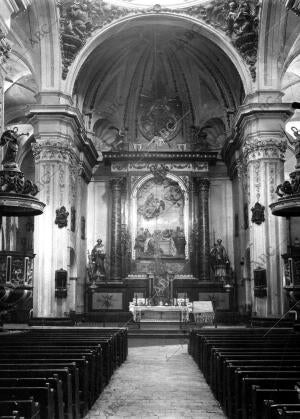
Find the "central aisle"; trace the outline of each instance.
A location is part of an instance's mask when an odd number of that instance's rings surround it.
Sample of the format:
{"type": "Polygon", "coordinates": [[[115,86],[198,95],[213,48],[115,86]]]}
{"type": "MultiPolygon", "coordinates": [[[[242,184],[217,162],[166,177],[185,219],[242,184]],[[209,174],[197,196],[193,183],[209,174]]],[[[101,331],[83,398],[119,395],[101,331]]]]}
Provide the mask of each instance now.
{"type": "Polygon", "coordinates": [[[226,418],[212,394],[203,376],[192,359],[187,353],[187,345],[184,343],[175,345],[130,347],[128,359],[115,373],[111,381],[88,414],[84,419],[121,418],[143,418],[147,419],[158,418],[166,418],[175,419],[179,418],[216,419],[226,418]]]}

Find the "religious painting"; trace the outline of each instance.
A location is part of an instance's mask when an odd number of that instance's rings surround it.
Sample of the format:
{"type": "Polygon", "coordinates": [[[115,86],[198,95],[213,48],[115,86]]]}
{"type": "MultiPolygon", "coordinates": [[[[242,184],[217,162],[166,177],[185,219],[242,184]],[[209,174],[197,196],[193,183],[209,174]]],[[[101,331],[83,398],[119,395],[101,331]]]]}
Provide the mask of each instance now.
{"type": "Polygon", "coordinates": [[[166,177],[159,182],[154,178],[147,180],[139,189],[137,193],[137,231],[134,248],[136,253],[136,258],[151,258],[155,257],[170,258],[185,258],[185,253],[186,241],[184,227],[184,195],[182,190],[177,182],[166,177]]]}

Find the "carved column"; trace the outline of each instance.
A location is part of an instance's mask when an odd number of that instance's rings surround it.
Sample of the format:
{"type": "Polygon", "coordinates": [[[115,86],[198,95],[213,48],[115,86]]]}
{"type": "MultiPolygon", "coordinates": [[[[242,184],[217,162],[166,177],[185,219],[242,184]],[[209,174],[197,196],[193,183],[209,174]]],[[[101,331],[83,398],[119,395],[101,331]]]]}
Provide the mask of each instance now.
{"type": "Polygon", "coordinates": [[[198,275],[200,280],[210,280],[210,266],[209,262],[210,252],[209,229],[209,189],[210,183],[208,179],[202,178],[196,178],[195,181],[196,187],[196,191],[198,198],[198,227],[197,254],[196,258],[198,267],[198,275]]]}
{"type": "Polygon", "coordinates": [[[63,316],[71,310],[84,311],[83,295],[86,273],[86,253],[85,222],[87,218],[87,187],[91,174],[91,164],[95,164],[96,160],[92,148],[89,148],[87,139],[83,137],[84,133],[79,129],[80,121],[74,118],[75,110],[68,115],[69,109],[62,106],[57,106],[56,113],[49,115],[48,105],[35,105],[29,110],[30,122],[34,129],[34,135],[36,142],[32,144],[33,153],[35,161],[35,182],[40,190],[39,199],[46,204],[44,212],[41,216],[35,218],[34,241],[34,250],[36,254],[34,270],[34,293],[33,304],[34,316],[51,317],[63,316]],[[55,293],[55,271],[61,269],[66,270],[68,275],[66,298],[60,298],[55,293]],[[69,213],[65,223],[61,223],[57,215],[63,214],[62,207],[69,213]]]}
{"type": "Polygon", "coordinates": [[[115,178],[111,180],[112,202],[111,225],[111,252],[110,256],[111,268],[111,280],[121,280],[122,266],[122,252],[121,241],[122,237],[121,202],[122,194],[123,178],[115,178]]]}
{"type": "Polygon", "coordinates": [[[252,312],[261,317],[273,316],[280,316],[285,310],[284,304],[285,300],[282,287],[282,261],[281,254],[285,253],[287,244],[287,229],[286,220],[273,216],[269,206],[277,197],[275,193],[276,186],[284,180],[284,162],[286,147],[286,139],[281,127],[291,112],[282,105],[278,104],[276,111],[272,111],[272,106],[267,110],[260,109],[249,112],[243,112],[238,116],[241,129],[242,139],[241,153],[247,176],[247,188],[249,215],[249,231],[251,274],[252,312]],[[265,269],[267,278],[267,296],[260,296],[254,289],[254,271],[258,268],[265,269]],[[282,106],[282,111],[277,110],[282,106]]]}
{"type": "Polygon", "coordinates": [[[42,201],[46,203],[44,214],[35,218],[34,245],[36,256],[34,274],[34,315],[40,317],[62,316],[70,309],[73,290],[68,289],[68,297],[63,299],[57,299],[55,296],[55,270],[64,269],[68,271],[68,278],[70,274],[68,267],[70,258],[70,245],[69,236],[70,222],[71,194],[70,169],[72,164],[72,160],[76,158],[75,150],[67,143],[63,141],[53,141],[44,138],[39,140],[32,147],[35,160],[35,174],[36,182],[40,191],[39,196],[42,201]],[[68,214],[65,225],[61,226],[57,221],[57,212],[61,207],[65,207],[68,214]]]}

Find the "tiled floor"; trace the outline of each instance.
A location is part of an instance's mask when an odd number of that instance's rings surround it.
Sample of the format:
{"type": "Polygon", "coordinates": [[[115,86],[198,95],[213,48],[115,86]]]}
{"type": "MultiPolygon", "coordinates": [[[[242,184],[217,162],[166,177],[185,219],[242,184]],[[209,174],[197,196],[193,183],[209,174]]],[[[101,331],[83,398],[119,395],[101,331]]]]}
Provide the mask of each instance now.
{"type": "Polygon", "coordinates": [[[128,359],[114,374],[111,381],[88,414],[85,419],[124,418],[143,418],[147,419],[158,418],[180,419],[178,418],[217,419],[226,418],[212,394],[205,380],[192,359],[187,353],[187,344],[135,347],[130,347],[128,359]]]}

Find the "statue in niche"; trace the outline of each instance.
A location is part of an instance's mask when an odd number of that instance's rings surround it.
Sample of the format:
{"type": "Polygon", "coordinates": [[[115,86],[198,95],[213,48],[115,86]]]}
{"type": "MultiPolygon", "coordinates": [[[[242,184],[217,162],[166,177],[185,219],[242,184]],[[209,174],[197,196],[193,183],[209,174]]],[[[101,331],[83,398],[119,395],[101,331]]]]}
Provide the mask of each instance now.
{"type": "Polygon", "coordinates": [[[68,223],[68,218],[69,212],[67,212],[65,206],[62,206],[62,207],[56,210],[56,215],[55,224],[57,224],[59,228],[67,227],[68,223]]]}
{"type": "Polygon", "coordinates": [[[214,272],[214,274],[215,278],[221,280],[225,280],[228,270],[230,266],[230,262],[225,248],[222,244],[222,240],[218,239],[214,246],[211,250],[210,253],[211,265],[214,272]]]}
{"type": "Polygon", "coordinates": [[[105,259],[104,246],[101,239],[98,239],[96,244],[93,248],[91,254],[91,260],[93,264],[93,274],[92,272],[93,277],[98,278],[105,277],[106,274],[105,269],[104,263],[105,259]]]}

